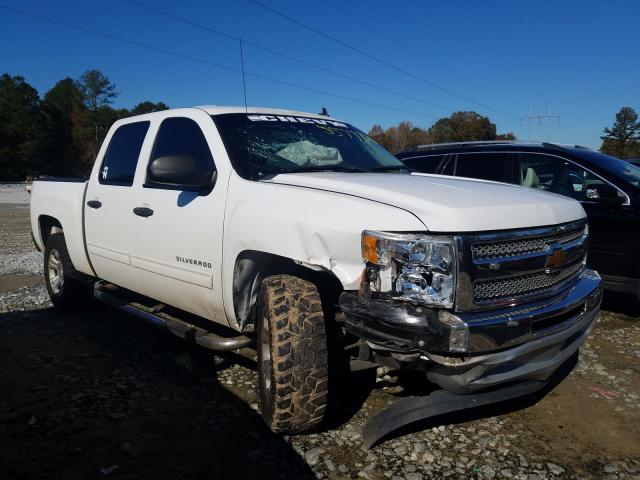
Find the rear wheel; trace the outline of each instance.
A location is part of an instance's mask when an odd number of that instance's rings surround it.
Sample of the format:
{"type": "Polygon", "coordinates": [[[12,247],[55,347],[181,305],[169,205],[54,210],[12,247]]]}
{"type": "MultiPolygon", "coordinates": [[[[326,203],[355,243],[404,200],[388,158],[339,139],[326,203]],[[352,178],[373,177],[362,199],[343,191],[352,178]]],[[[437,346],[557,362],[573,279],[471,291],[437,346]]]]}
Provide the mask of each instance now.
{"type": "Polygon", "coordinates": [[[323,312],[319,294],[313,283],[288,275],[277,275],[265,279],[262,284],[257,304],[258,352],[258,363],[261,409],[264,420],[274,432],[299,433],[318,427],[323,421],[326,409],[328,385],[328,370],[327,339],[323,312]]]}
{"type": "Polygon", "coordinates": [[[78,279],[79,275],[70,260],[63,234],[55,233],[49,237],[45,246],[44,257],[44,274],[46,287],[52,303],[57,308],[64,310],[70,310],[84,306],[90,298],[90,286],[82,282],[78,279]]]}

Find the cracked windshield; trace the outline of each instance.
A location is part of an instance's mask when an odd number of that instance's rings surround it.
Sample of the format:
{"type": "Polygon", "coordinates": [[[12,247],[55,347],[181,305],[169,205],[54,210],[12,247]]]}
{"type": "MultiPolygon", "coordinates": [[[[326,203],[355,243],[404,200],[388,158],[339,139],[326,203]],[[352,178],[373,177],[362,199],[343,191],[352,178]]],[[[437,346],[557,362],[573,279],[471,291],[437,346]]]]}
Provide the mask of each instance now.
{"type": "Polygon", "coordinates": [[[246,114],[217,115],[214,119],[222,136],[236,170],[245,178],[257,180],[283,173],[321,172],[409,172],[408,168],[364,133],[349,124],[333,120],[293,116],[246,114]]]}

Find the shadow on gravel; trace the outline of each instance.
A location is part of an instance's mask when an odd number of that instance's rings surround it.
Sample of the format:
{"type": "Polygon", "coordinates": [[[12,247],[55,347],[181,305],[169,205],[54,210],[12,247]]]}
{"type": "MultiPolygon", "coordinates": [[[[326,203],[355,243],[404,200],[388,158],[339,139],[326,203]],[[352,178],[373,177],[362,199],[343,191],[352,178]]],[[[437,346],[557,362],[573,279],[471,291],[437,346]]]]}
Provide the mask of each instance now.
{"type": "Polygon", "coordinates": [[[316,478],[305,462],[282,437],[269,431],[258,414],[242,400],[221,385],[216,378],[216,370],[228,367],[228,360],[179,340],[136,319],[104,307],[89,312],[65,315],[50,309],[0,314],[0,479],[77,478],[159,479],[220,478],[316,478]]]}
{"type": "Polygon", "coordinates": [[[603,296],[602,309],[616,313],[622,314],[631,317],[640,317],[640,303],[637,298],[632,295],[617,292],[605,291],[603,296]]]}
{"type": "Polygon", "coordinates": [[[339,375],[330,376],[331,385],[329,389],[328,408],[323,430],[330,430],[339,428],[345,424],[360,411],[362,407],[375,387],[376,373],[376,369],[369,369],[352,373],[340,372],[339,375]]]}

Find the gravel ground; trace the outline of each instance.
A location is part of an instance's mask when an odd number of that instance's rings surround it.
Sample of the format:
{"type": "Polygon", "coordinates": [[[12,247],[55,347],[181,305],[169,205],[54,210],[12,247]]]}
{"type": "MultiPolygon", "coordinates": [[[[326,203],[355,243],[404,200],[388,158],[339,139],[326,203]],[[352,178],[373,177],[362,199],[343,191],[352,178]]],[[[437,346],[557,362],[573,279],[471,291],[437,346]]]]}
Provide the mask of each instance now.
{"type": "Polygon", "coordinates": [[[0,184],[0,204],[27,204],[28,206],[30,195],[25,189],[25,184],[0,184]]]}
{"type": "Polygon", "coordinates": [[[424,423],[410,427],[369,451],[363,449],[359,431],[369,417],[401,396],[406,379],[386,370],[360,372],[342,386],[343,398],[335,407],[330,426],[322,432],[290,437],[274,435],[266,429],[257,412],[257,383],[254,353],[217,355],[190,345],[130,317],[98,305],[80,314],[66,315],[53,311],[42,283],[33,284],[33,275],[41,271],[41,254],[33,251],[28,228],[28,209],[21,205],[0,204],[0,221],[3,226],[0,242],[0,285],[12,278],[11,289],[0,294],[0,479],[61,478],[244,478],[257,475],[264,478],[468,479],[640,478],[640,325],[635,308],[624,298],[606,297],[606,308],[592,337],[585,343],[576,370],[546,397],[533,406],[513,404],[447,420],[447,425],[424,423]]]}

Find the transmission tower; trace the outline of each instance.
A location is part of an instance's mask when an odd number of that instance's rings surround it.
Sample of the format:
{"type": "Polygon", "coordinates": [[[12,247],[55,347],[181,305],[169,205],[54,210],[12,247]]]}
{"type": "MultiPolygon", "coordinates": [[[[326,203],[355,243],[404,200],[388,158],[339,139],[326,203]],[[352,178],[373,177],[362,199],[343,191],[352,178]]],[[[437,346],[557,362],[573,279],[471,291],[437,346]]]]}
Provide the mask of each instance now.
{"type": "MultiPolygon", "coordinates": [[[[527,124],[528,136],[527,140],[532,141],[531,135],[533,126],[539,126],[543,128],[555,126],[560,127],[560,115],[551,115],[551,107],[548,107],[548,111],[547,114],[541,115],[533,115],[533,107],[530,107],[529,115],[524,116],[520,117],[520,126],[527,124]]],[[[551,138],[546,138],[547,142],[551,140],[551,138]]]]}

